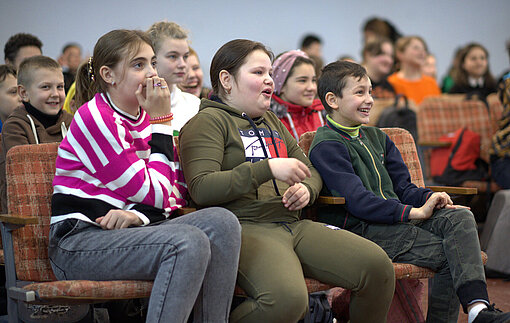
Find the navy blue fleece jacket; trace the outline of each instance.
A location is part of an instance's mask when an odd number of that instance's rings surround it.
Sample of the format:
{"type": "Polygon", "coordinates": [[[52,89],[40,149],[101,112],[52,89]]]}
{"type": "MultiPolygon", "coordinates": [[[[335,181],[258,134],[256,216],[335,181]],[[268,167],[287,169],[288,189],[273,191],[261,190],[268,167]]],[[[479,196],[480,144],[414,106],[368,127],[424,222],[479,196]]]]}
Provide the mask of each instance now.
{"type": "Polygon", "coordinates": [[[410,175],[399,151],[387,135],[378,128],[361,126],[358,136],[353,138],[328,121],[326,125],[318,129],[309,152],[309,157],[315,167],[319,172],[327,188],[333,196],[343,196],[346,200],[347,216],[351,215],[361,220],[371,223],[380,223],[389,224],[409,221],[409,214],[412,207],[421,207],[433,192],[429,190],[418,187],[411,182],[410,175]]]}

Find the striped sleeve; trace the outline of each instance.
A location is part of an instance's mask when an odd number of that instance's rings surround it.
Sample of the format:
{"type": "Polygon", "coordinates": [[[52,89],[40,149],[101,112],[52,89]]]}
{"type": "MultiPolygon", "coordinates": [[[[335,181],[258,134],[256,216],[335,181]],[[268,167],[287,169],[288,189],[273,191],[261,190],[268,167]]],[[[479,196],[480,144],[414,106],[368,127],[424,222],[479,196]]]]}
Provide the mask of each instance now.
{"type": "Polygon", "coordinates": [[[170,127],[161,125],[154,127],[148,122],[148,117],[143,111],[144,117],[137,123],[130,124],[109,108],[101,107],[107,104],[97,96],[76,113],[66,139],[62,144],[57,162],[57,170],[54,187],[61,186],[60,191],[83,197],[99,199],[119,208],[137,210],[146,216],[141,218],[145,224],[163,219],[173,210],[185,205],[185,196],[187,189],[174,147],[170,127]],[[144,207],[137,207],[140,203],[144,207]]]}

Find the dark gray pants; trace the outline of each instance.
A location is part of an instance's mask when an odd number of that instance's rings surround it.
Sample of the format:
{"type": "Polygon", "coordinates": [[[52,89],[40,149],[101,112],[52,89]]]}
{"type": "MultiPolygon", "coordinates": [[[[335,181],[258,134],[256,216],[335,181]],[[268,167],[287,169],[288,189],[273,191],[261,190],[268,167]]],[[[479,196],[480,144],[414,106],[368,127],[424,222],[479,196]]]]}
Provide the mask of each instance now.
{"type": "MultiPolygon", "coordinates": [[[[476,224],[473,214],[469,210],[463,209],[442,209],[436,211],[430,219],[416,223],[416,235],[410,249],[393,257],[393,262],[409,263],[432,269],[438,273],[430,282],[430,288],[427,317],[427,322],[457,322],[459,309],[459,299],[465,311],[468,304],[476,300],[488,300],[485,278],[476,224]]],[[[389,230],[396,226],[409,224],[396,224],[392,225],[374,225],[389,230]]],[[[378,243],[376,238],[367,235],[365,237],[378,243]]],[[[378,237],[382,236],[380,231],[378,237]]]]}

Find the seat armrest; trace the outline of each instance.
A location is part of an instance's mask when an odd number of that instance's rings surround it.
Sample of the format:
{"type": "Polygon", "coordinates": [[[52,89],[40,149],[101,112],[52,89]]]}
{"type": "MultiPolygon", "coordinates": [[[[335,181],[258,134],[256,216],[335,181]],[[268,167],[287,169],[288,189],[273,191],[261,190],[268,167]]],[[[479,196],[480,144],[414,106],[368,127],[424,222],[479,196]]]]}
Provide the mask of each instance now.
{"type": "MultiPolygon", "coordinates": [[[[427,186],[427,188],[435,192],[445,192],[449,194],[464,195],[477,195],[477,188],[454,187],[444,186],[427,186]]],[[[318,204],[337,205],[341,205],[345,204],[345,198],[343,197],[323,196],[319,196],[317,200],[318,204]]]]}
{"type": "Polygon", "coordinates": [[[446,147],[450,147],[452,143],[448,142],[436,141],[421,141],[421,140],[418,142],[419,146],[431,148],[437,148],[446,147]]]}
{"type": "Polygon", "coordinates": [[[0,214],[0,222],[2,222],[6,224],[25,225],[32,224],[37,224],[38,222],[38,218],[33,216],[23,216],[8,214],[0,214]]]}
{"type": "Polygon", "coordinates": [[[177,209],[176,213],[178,214],[176,215],[182,216],[180,215],[185,215],[193,212],[196,211],[196,208],[188,207],[184,207],[177,209]]]}
{"type": "MultiPolygon", "coordinates": [[[[465,195],[477,195],[477,188],[454,187],[444,186],[427,186],[427,188],[435,192],[445,192],[450,194],[465,195]]],[[[321,204],[334,205],[341,205],[345,204],[345,197],[322,196],[318,196],[317,203],[321,204]]]]}
{"type": "Polygon", "coordinates": [[[20,300],[24,302],[31,302],[35,301],[36,297],[36,293],[33,291],[28,291],[22,288],[11,286],[7,291],[8,296],[17,300],[20,300]]]}
{"type": "Polygon", "coordinates": [[[427,188],[435,192],[445,192],[449,194],[464,195],[476,195],[478,190],[476,189],[478,188],[466,187],[460,187],[440,186],[427,186],[427,188]]]}
{"type": "Polygon", "coordinates": [[[341,205],[345,204],[345,198],[343,197],[324,196],[319,196],[317,200],[318,203],[320,204],[337,205],[341,205]]]}

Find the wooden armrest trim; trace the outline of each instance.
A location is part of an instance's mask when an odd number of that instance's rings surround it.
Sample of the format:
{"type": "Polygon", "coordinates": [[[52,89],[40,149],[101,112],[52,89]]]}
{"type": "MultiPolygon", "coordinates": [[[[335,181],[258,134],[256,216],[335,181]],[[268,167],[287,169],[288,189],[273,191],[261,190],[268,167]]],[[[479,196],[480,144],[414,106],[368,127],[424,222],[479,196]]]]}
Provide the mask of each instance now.
{"type": "Polygon", "coordinates": [[[451,145],[452,144],[448,142],[434,141],[419,141],[419,143],[418,143],[420,146],[436,148],[445,147],[450,147],[451,145]]]}
{"type": "Polygon", "coordinates": [[[184,207],[177,209],[177,215],[185,215],[193,212],[196,211],[196,208],[187,207],[184,207]]]}
{"type": "Polygon", "coordinates": [[[319,196],[317,200],[318,203],[322,204],[337,205],[341,205],[345,204],[345,198],[343,197],[324,196],[319,196]]]}
{"type": "Polygon", "coordinates": [[[427,186],[427,189],[428,188],[435,192],[445,192],[450,194],[467,195],[476,195],[477,193],[477,188],[465,187],[459,187],[439,186],[427,186]]]}
{"type": "Polygon", "coordinates": [[[21,225],[36,224],[38,223],[38,218],[33,216],[22,216],[7,214],[0,214],[0,222],[11,224],[21,225]]]}

